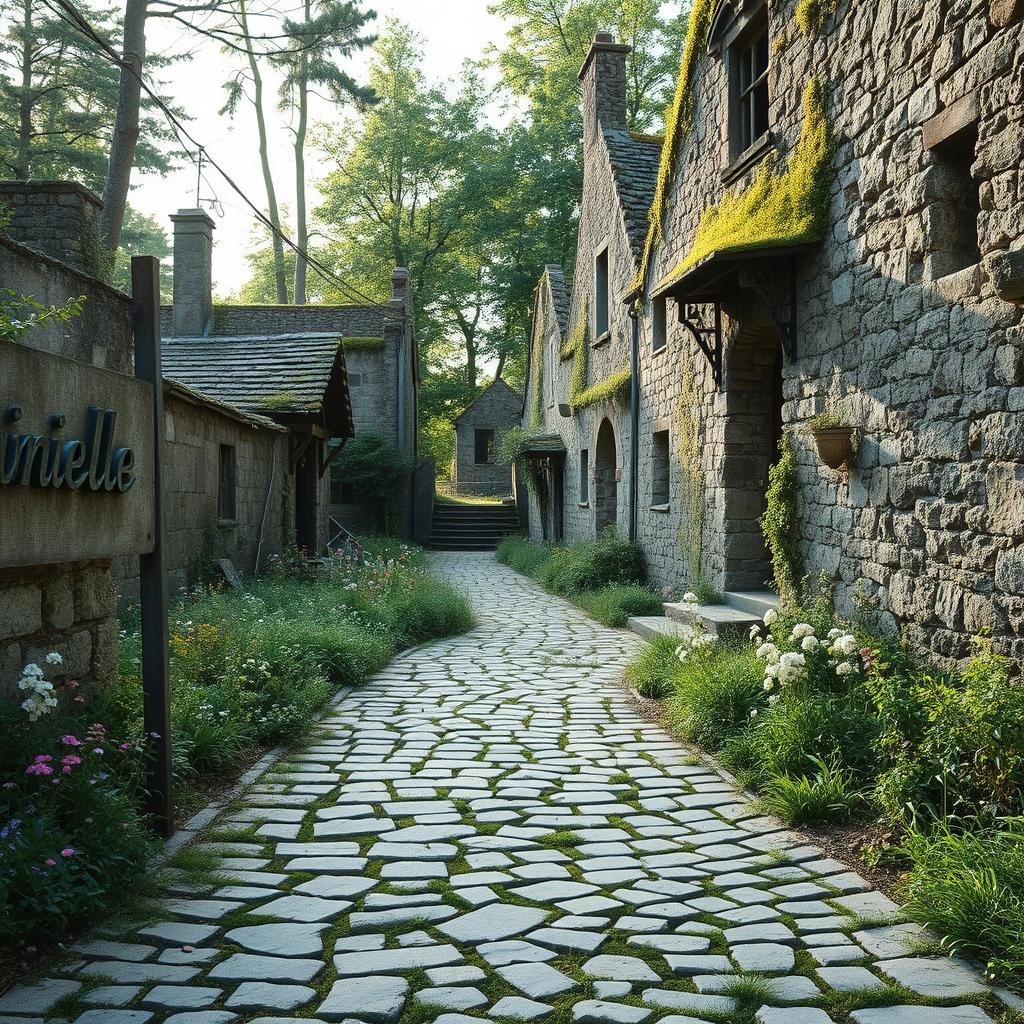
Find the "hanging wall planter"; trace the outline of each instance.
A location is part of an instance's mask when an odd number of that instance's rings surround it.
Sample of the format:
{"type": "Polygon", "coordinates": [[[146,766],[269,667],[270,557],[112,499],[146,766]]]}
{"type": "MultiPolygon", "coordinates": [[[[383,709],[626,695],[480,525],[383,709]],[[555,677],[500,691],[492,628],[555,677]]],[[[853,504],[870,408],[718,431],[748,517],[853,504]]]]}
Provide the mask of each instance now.
{"type": "Polygon", "coordinates": [[[838,470],[845,465],[848,467],[854,455],[854,445],[853,440],[854,428],[849,426],[837,426],[823,427],[811,426],[811,431],[820,459],[825,465],[834,470],[838,470]]]}

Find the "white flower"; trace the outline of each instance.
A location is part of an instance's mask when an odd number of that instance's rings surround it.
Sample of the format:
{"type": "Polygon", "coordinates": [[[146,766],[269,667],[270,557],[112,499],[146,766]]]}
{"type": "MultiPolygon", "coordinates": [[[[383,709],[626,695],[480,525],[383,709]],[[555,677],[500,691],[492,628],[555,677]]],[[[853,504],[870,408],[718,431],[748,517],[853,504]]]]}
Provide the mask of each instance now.
{"type": "Polygon", "coordinates": [[[833,642],[832,649],[832,653],[840,655],[844,657],[848,657],[855,653],[858,649],[858,642],[855,636],[851,634],[846,634],[839,637],[833,642]]]}
{"type": "Polygon", "coordinates": [[[779,664],[772,664],[765,667],[765,679],[777,679],[779,675],[779,664]]]}
{"type": "Polygon", "coordinates": [[[752,641],[759,639],[761,636],[761,626],[754,624],[756,625],[751,626],[749,634],[749,639],[752,641]]]}
{"type": "Polygon", "coordinates": [[[750,711],[750,718],[755,718],[758,714],[758,710],[755,708],[750,711]]]}
{"type": "Polygon", "coordinates": [[[778,702],[779,698],[779,694],[773,694],[768,697],[768,705],[774,706],[778,702]]]}
{"type": "Polygon", "coordinates": [[[836,668],[836,674],[841,677],[849,676],[857,672],[856,666],[849,662],[840,662],[836,668]]]}
{"type": "Polygon", "coordinates": [[[28,677],[43,678],[44,674],[43,670],[36,663],[28,663],[22,670],[22,677],[28,677]]]}
{"type": "Polygon", "coordinates": [[[698,604],[699,600],[698,596],[692,592],[688,592],[683,595],[682,602],[690,604],[698,604]]]}
{"type": "Polygon", "coordinates": [[[47,654],[45,659],[46,663],[52,666],[59,666],[63,664],[63,657],[57,652],[51,652],[47,654]]]}
{"type": "Polygon", "coordinates": [[[778,680],[784,685],[799,680],[804,674],[806,662],[804,655],[798,652],[785,652],[780,659],[778,680]]]}
{"type": "Polygon", "coordinates": [[[790,638],[793,641],[799,640],[805,637],[814,635],[814,627],[807,623],[799,623],[793,627],[790,638]]]}
{"type": "Polygon", "coordinates": [[[828,639],[833,641],[844,634],[841,629],[835,627],[830,629],[828,633],[828,639]]]}
{"type": "Polygon", "coordinates": [[[767,692],[770,692],[774,687],[774,680],[770,678],[765,678],[763,685],[763,689],[767,692]]]}
{"type": "Polygon", "coordinates": [[[765,642],[757,648],[756,655],[759,659],[766,662],[770,665],[779,663],[779,650],[776,645],[770,642],[765,642]]]}
{"type": "Polygon", "coordinates": [[[820,643],[816,637],[812,635],[809,635],[804,637],[801,643],[802,650],[809,653],[816,651],[819,647],[820,643]]]}
{"type": "Polygon", "coordinates": [[[766,626],[772,625],[779,618],[778,612],[774,609],[770,609],[764,614],[763,621],[766,626]]]}

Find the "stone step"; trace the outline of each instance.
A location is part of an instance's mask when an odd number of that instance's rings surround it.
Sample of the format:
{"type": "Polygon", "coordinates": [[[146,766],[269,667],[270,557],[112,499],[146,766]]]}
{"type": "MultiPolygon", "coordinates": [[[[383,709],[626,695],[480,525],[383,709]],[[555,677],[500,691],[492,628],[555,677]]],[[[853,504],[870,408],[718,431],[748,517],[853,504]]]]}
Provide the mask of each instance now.
{"type": "Polygon", "coordinates": [[[751,626],[762,622],[762,617],[724,604],[698,605],[695,611],[691,611],[691,606],[681,603],[665,603],[664,608],[666,617],[675,621],[702,627],[709,633],[717,635],[739,635],[747,633],[751,626]]]}
{"type": "Polygon", "coordinates": [[[674,636],[679,636],[682,627],[681,623],[663,617],[653,616],[636,616],[628,618],[628,628],[645,639],[652,639],[657,636],[665,635],[674,636]]]}
{"type": "Polygon", "coordinates": [[[770,610],[778,610],[780,602],[778,594],[770,590],[758,590],[754,591],[743,591],[727,592],[723,595],[725,604],[733,608],[762,618],[770,610]]]}

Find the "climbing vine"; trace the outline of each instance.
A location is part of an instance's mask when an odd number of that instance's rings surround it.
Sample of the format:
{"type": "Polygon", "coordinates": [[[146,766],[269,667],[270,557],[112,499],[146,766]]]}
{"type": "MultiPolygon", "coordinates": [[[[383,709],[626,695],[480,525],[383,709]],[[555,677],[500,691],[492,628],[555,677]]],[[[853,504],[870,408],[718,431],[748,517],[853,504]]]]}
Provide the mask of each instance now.
{"type": "Polygon", "coordinates": [[[588,388],[581,391],[570,391],[570,405],[574,412],[603,401],[623,400],[629,397],[632,377],[630,368],[627,366],[588,388]]]}
{"type": "Polygon", "coordinates": [[[679,536],[681,550],[688,558],[693,589],[709,588],[703,570],[703,533],[705,517],[705,480],[700,458],[700,447],[703,431],[700,408],[692,366],[686,365],[679,400],[677,449],[684,480],[684,495],[681,502],[679,536]]]}
{"type": "Polygon", "coordinates": [[[0,294],[0,343],[17,343],[26,332],[43,327],[49,320],[64,324],[81,314],[86,299],[84,295],[69,299],[63,306],[41,304],[32,297],[20,294],[11,289],[1,289],[0,294]]]}
{"type": "Polygon", "coordinates": [[[706,44],[716,0],[694,0],[690,13],[686,38],[683,49],[675,93],[671,104],[666,113],[666,127],[654,197],[649,216],[649,228],[639,272],[633,287],[643,287],[654,246],[661,241],[669,191],[675,171],[679,145],[691,134],[694,101],[691,83],[697,59],[706,50],[706,44]]]}
{"type": "Polygon", "coordinates": [[[801,576],[800,559],[796,541],[796,532],[800,484],[795,454],[791,436],[787,431],[779,443],[779,460],[769,469],[769,485],[766,496],[767,508],[759,521],[772,559],[776,586],[783,604],[794,604],[799,600],[798,583],[801,576]]]}
{"type": "Polygon", "coordinates": [[[830,185],[829,169],[832,161],[832,134],[825,115],[823,92],[817,79],[811,79],[804,92],[804,121],[802,131],[785,170],[778,172],[772,159],[766,159],[749,187],[736,193],[726,192],[718,204],[706,208],[700,219],[692,248],[685,258],[659,282],[659,288],[714,251],[749,249],[811,241],[822,238],[827,221],[830,185]]]}
{"type": "Polygon", "coordinates": [[[562,360],[572,359],[569,380],[569,405],[574,413],[598,402],[628,397],[632,375],[628,366],[618,371],[588,388],[589,323],[589,309],[588,300],[584,298],[577,323],[569,337],[561,346],[559,354],[562,360]]]}
{"type": "Polygon", "coordinates": [[[543,374],[544,346],[546,339],[546,319],[544,313],[543,296],[538,299],[538,311],[539,315],[535,323],[531,347],[530,363],[531,367],[530,396],[530,420],[531,428],[535,429],[543,425],[544,415],[543,390],[543,374]]]}

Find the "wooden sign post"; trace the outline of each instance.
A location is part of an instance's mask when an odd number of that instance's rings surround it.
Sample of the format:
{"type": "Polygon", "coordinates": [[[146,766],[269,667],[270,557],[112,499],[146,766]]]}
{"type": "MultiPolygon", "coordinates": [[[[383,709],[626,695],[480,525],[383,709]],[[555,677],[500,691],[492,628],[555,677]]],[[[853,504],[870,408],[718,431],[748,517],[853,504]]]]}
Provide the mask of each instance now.
{"type": "Polygon", "coordinates": [[[162,472],[165,427],[164,423],[159,296],[159,260],[148,256],[134,256],[131,262],[135,376],[153,385],[153,442],[154,522],[152,551],[140,556],[142,667],[144,698],[144,727],[151,743],[152,755],[149,779],[149,806],[157,831],[166,838],[174,831],[173,795],[171,761],[168,609],[164,555],[164,541],[162,472]]]}

